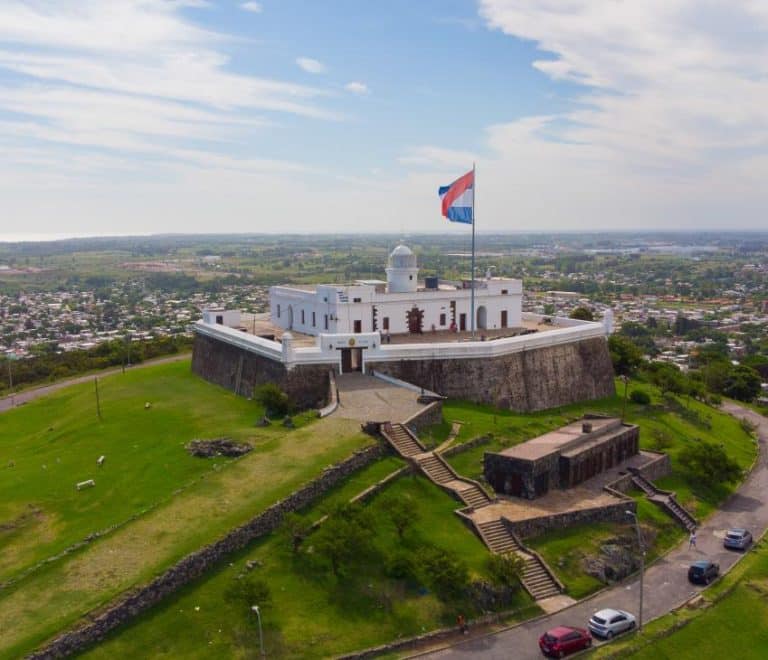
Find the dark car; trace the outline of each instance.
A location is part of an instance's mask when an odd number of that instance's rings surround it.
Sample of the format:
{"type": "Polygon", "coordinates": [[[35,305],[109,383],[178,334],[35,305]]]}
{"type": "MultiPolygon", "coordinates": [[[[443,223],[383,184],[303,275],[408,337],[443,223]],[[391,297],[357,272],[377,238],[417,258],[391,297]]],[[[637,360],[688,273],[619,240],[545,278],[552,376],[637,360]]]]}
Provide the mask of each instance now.
{"type": "Polygon", "coordinates": [[[689,582],[706,585],[719,576],[719,564],[706,560],[702,560],[694,563],[690,566],[688,573],[689,582]]]}
{"type": "Polygon", "coordinates": [[[728,529],[724,538],[724,547],[730,549],[745,550],[753,543],[753,538],[751,534],[748,530],[741,528],[728,529]]]}
{"type": "Polygon", "coordinates": [[[552,657],[561,658],[568,654],[590,647],[592,643],[592,639],[587,630],[568,626],[558,626],[548,631],[539,638],[539,647],[545,656],[552,657]]]}

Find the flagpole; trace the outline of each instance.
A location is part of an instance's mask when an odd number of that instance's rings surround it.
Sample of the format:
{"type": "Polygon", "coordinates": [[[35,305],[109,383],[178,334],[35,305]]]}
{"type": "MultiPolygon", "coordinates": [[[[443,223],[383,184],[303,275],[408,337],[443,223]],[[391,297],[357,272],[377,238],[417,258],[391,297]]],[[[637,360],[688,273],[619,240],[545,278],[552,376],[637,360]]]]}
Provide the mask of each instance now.
{"type": "Polygon", "coordinates": [[[472,226],[472,244],[471,248],[472,252],[471,257],[471,334],[473,340],[475,337],[475,327],[476,323],[475,314],[475,218],[476,185],[475,164],[473,161],[473,177],[472,226]]]}

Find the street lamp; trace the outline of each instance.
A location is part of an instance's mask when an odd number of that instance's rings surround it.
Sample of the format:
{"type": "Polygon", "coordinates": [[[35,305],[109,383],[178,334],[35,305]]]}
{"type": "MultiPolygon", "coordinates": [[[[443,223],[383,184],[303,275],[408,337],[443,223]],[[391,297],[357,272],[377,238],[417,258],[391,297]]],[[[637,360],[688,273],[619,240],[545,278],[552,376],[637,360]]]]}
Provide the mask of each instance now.
{"type": "Polygon", "coordinates": [[[625,419],[627,399],[627,392],[629,380],[629,377],[625,375],[622,375],[618,377],[624,384],[624,396],[623,401],[621,421],[623,423],[625,419]]]}
{"type": "Polygon", "coordinates": [[[636,513],[630,510],[625,510],[626,515],[631,516],[634,520],[637,537],[640,556],[639,602],[638,631],[642,631],[643,619],[643,589],[644,571],[645,551],[643,543],[638,519],[636,513]]]}
{"type": "Polygon", "coordinates": [[[257,617],[259,630],[260,650],[261,656],[265,656],[263,641],[262,626],[260,614],[260,609],[258,605],[254,605],[250,608],[255,613],[257,617]]]}

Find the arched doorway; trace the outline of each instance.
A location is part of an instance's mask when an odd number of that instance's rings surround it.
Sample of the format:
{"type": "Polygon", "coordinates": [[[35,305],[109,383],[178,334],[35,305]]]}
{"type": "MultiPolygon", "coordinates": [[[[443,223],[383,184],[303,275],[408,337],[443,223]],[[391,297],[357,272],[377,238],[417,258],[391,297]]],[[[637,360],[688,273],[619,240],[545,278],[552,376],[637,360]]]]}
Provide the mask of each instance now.
{"type": "Polygon", "coordinates": [[[487,310],[485,306],[480,306],[477,310],[477,329],[487,329],[487,310]]]}
{"type": "Polygon", "coordinates": [[[415,306],[406,313],[408,329],[410,333],[414,333],[421,334],[423,331],[423,317],[424,311],[415,306]]]}

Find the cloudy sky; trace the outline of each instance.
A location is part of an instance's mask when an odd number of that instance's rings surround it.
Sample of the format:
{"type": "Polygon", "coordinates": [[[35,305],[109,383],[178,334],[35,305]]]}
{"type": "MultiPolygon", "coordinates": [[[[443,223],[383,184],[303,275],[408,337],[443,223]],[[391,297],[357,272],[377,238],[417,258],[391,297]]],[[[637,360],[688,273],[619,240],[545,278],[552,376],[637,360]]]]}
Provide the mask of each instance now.
{"type": "Polygon", "coordinates": [[[341,0],[1,0],[0,5],[0,235],[81,235],[186,232],[467,231],[441,220],[436,190],[477,163],[477,230],[768,229],[768,2],[761,0],[391,0],[380,2],[341,0]]]}

